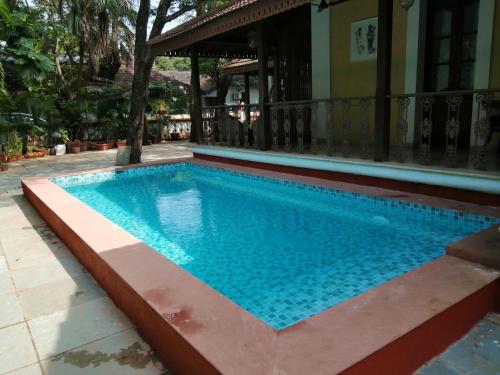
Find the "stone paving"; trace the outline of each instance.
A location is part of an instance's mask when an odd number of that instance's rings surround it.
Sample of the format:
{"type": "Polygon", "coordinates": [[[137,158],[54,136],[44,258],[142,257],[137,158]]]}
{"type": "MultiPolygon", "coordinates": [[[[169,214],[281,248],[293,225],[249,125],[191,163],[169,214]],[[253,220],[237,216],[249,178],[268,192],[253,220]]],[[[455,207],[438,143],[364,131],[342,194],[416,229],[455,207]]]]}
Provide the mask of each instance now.
{"type": "MultiPolygon", "coordinates": [[[[132,324],[112,302],[84,268],[38,215],[22,195],[20,180],[24,177],[114,166],[115,150],[110,150],[19,161],[11,164],[8,171],[0,173],[0,374],[21,375],[126,374],[170,374],[169,370],[159,361],[154,352],[135,330],[132,324]]],[[[467,336],[453,345],[445,352],[417,371],[417,375],[479,375],[500,374],[500,314],[491,314],[480,322],[467,336]]],[[[143,161],[148,162],[171,158],[188,157],[192,155],[188,143],[174,143],[148,146],[144,148],[143,161]]]]}
{"type": "MultiPolygon", "coordinates": [[[[24,375],[121,374],[169,374],[168,370],[158,359],[147,343],[139,336],[131,323],[113,303],[85,269],[38,215],[23,196],[19,183],[22,177],[113,166],[116,150],[98,152],[87,152],[73,155],[55,156],[19,161],[11,164],[8,171],[0,173],[0,374],[24,375]]],[[[187,143],[153,145],[145,147],[143,160],[147,162],[170,158],[187,157],[192,155],[187,143]]]]}

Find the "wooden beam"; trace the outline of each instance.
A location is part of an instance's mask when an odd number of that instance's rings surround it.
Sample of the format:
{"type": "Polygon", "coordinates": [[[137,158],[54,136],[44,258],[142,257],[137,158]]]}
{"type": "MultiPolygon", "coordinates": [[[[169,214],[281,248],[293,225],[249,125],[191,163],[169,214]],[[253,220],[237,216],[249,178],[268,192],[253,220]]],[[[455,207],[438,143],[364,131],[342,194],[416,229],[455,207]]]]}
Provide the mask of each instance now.
{"type": "Polygon", "coordinates": [[[375,105],[375,141],[374,160],[382,162],[389,160],[390,134],[391,108],[391,99],[386,97],[391,94],[391,69],[392,47],[393,5],[393,0],[379,0],[378,5],[378,35],[377,68],[377,83],[375,105]]]}
{"type": "Polygon", "coordinates": [[[201,92],[199,70],[199,64],[198,51],[194,49],[191,56],[191,81],[192,85],[191,112],[191,141],[196,142],[200,144],[202,136],[202,113],[201,92]]]}
{"type": "Polygon", "coordinates": [[[262,21],[257,24],[257,41],[258,63],[259,91],[259,109],[260,115],[258,129],[257,133],[259,146],[261,150],[266,150],[270,148],[271,144],[271,130],[269,120],[268,109],[266,105],[269,101],[268,67],[268,48],[266,39],[264,33],[264,25],[262,21]]]}
{"type": "MultiPolygon", "coordinates": [[[[245,73],[244,76],[245,95],[244,100],[245,104],[250,104],[250,80],[249,73],[245,73]]],[[[248,121],[250,120],[250,107],[246,107],[245,112],[247,122],[248,121]]]]}
{"type": "Polygon", "coordinates": [[[280,99],[279,69],[280,65],[280,60],[278,47],[276,47],[273,52],[273,93],[272,91],[273,97],[273,102],[278,102],[280,99]]]}

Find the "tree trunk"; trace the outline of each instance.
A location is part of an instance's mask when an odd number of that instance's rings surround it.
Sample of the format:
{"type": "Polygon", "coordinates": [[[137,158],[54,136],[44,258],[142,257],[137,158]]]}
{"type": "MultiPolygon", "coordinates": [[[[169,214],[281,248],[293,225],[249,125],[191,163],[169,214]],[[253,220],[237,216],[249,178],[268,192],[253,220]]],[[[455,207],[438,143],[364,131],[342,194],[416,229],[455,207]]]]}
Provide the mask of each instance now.
{"type": "Polygon", "coordinates": [[[79,63],[78,67],[77,88],[77,92],[76,94],[78,98],[80,97],[81,85],[83,77],[84,56],[84,43],[83,36],[80,37],[79,52],[79,63]]]}
{"type": "MultiPolygon", "coordinates": [[[[144,121],[148,95],[148,89],[151,71],[154,64],[155,57],[147,43],[147,32],[150,10],[150,0],[141,0],[137,14],[135,40],[134,55],[134,74],[132,86],[131,100],[131,104],[128,121],[128,135],[127,139],[128,143],[131,147],[130,162],[132,164],[141,163],[142,143],[144,132],[144,121]]],[[[152,38],[160,35],[166,23],[171,21],[181,16],[187,12],[193,9],[193,5],[189,5],[183,6],[171,14],[167,14],[173,2],[172,0],[160,0],[156,12],[156,16],[153,23],[149,37],[152,38]]]]}

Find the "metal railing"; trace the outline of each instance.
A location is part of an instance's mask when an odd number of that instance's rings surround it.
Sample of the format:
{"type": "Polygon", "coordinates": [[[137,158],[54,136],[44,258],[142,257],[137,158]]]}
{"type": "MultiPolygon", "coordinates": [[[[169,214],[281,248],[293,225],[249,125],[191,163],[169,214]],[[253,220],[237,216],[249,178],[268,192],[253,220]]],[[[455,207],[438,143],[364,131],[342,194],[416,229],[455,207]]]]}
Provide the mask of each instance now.
{"type": "Polygon", "coordinates": [[[408,156],[405,150],[406,140],[409,131],[408,122],[408,113],[410,105],[414,106],[416,115],[415,120],[415,129],[417,153],[417,159],[421,164],[428,165],[442,162],[448,167],[453,168],[459,166],[459,136],[467,129],[471,128],[468,151],[467,161],[474,169],[483,170],[487,169],[489,156],[493,157],[494,151],[488,152],[489,144],[492,138],[493,129],[492,118],[496,114],[500,123],[500,89],[486,89],[482,90],[468,90],[396,95],[389,97],[396,103],[398,114],[397,128],[398,140],[397,146],[398,152],[397,160],[404,163],[408,156]],[[432,140],[439,125],[444,129],[444,143],[442,147],[433,150],[432,140]],[[469,104],[470,118],[464,118],[464,99],[468,97],[473,98],[469,104]],[[496,113],[492,111],[495,100],[499,103],[496,113]],[[442,153],[442,158],[435,159],[436,153],[442,153]],[[436,116],[436,111],[442,111],[442,116],[436,116]],[[436,102],[441,99],[439,104],[436,102]]]}
{"type": "MultiPolygon", "coordinates": [[[[493,130],[491,120],[495,113],[493,104],[498,100],[498,113],[500,117],[500,89],[488,89],[421,93],[388,96],[392,102],[391,124],[392,140],[389,159],[402,163],[411,162],[427,165],[443,165],[447,167],[471,167],[484,170],[498,157],[489,145],[493,130]],[[438,142],[434,140],[439,126],[445,137],[438,142]],[[469,118],[465,118],[465,97],[467,101],[469,118]]],[[[267,105],[271,130],[272,151],[296,153],[324,154],[329,156],[354,157],[368,159],[373,158],[375,118],[375,96],[360,96],[268,103],[267,105]]],[[[256,134],[259,116],[257,104],[228,106],[212,106],[203,108],[203,143],[223,146],[259,148],[256,134]]]]}
{"type": "Polygon", "coordinates": [[[258,128],[258,119],[260,115],[258,108],[258,104],[243,104],[239,105],[230,105],[206,106],[202,108],[202,137],[199,143],[224,146],[243,147],[247,148],[251,147],[259,149],[258,138],[256,135],[258,128]]]}

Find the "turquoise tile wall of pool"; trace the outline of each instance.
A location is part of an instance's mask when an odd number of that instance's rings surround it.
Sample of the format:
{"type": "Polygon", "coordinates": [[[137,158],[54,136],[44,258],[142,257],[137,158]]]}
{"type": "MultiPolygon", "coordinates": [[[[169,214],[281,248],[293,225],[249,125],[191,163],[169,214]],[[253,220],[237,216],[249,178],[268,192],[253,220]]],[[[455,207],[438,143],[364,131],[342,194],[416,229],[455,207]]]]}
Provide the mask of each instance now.
{"type": "Polygon", "coordinates": [[[195,276],[277,330],[281,330],[386,282],[443,255],[446,245],[492,225],[498,219],[331,189],[184,163],[129,169],[119,173],[107,172],[52,179],[55,183],[195,276]]]}

